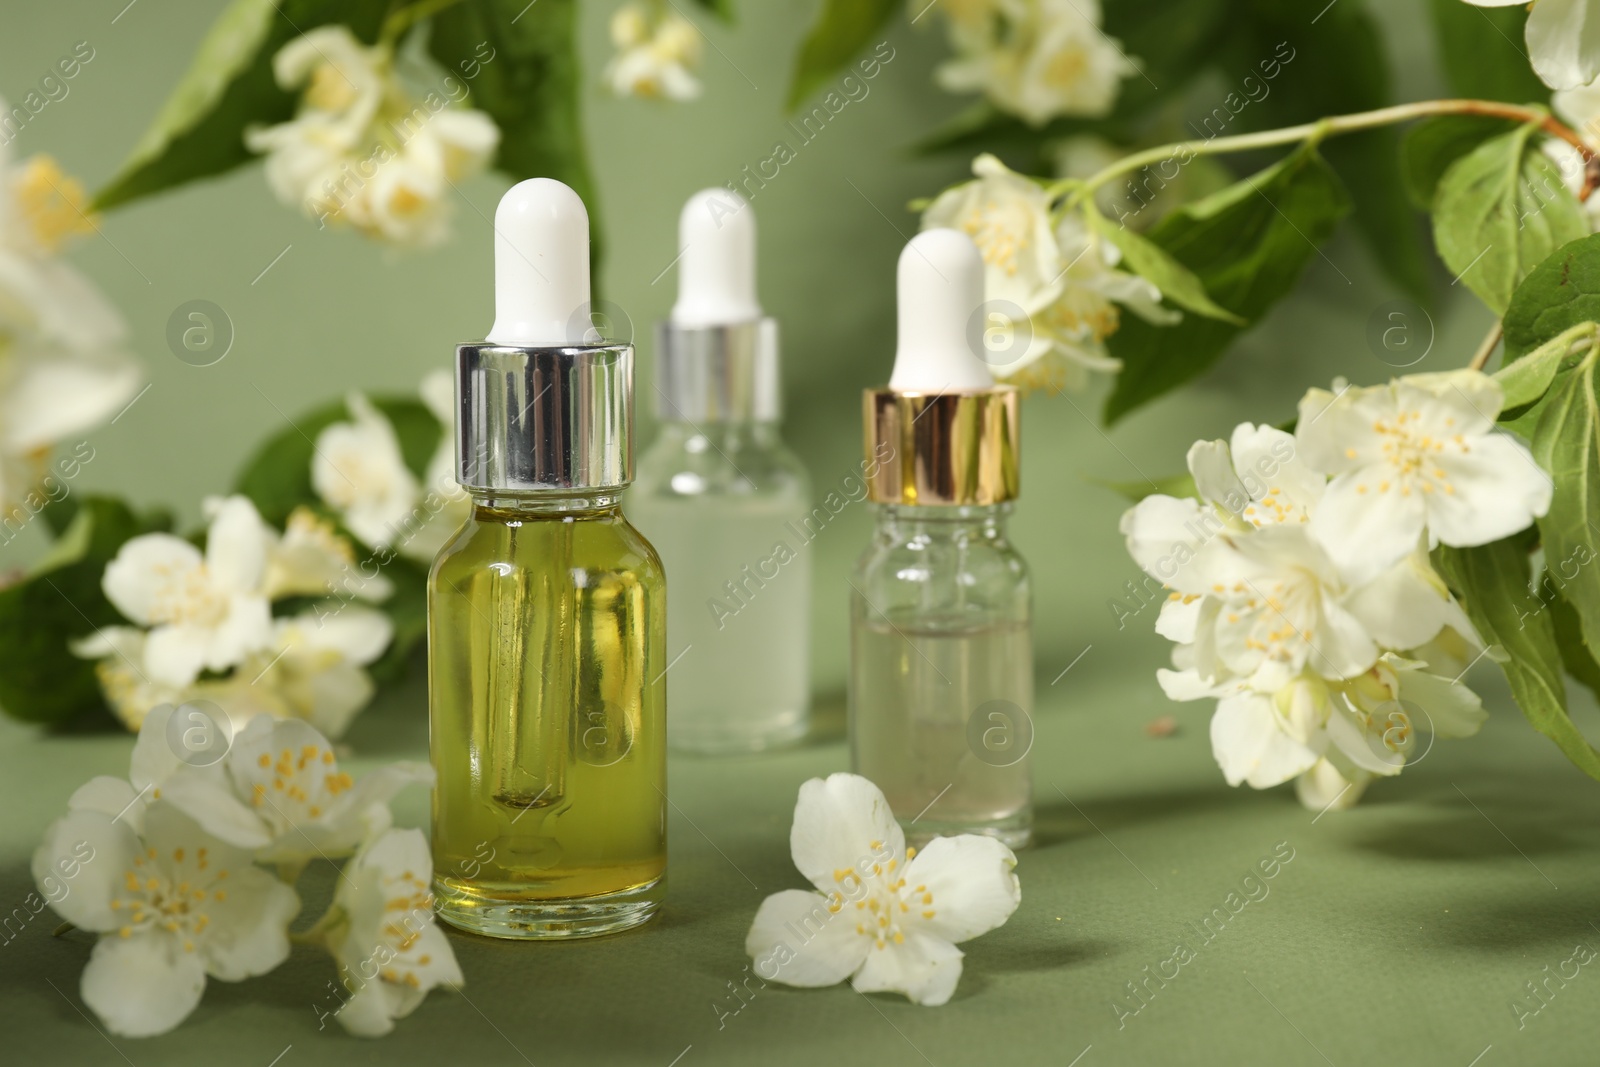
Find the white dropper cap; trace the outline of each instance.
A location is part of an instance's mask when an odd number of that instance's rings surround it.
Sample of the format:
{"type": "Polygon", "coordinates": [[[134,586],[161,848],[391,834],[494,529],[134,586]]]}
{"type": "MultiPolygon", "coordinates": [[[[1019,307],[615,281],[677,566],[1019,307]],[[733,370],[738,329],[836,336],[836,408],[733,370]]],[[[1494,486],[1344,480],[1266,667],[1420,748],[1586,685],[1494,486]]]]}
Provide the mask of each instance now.
{"type": "Polygon", "coordinates": [[[495,215],[495,268],[496,318],[486,339],[493,344],[521,347],[558,347],[584,344],[591,325],[589,306],[591,300],[588,214],[580,197],[569,186],[549,178],[533,178],[515,184],[501,199],[495,215]]]}
{"type": "Polygon", "coordinates": [[[909,241],[898,260],[898,344],[889,389],[899,392],[936,393],[994,388],[993,377],[973,347],[973,322],[984,300],[984,265],[977,247],[967,235],[953,229],[929,229],[909,241]]]}
{"type": "Polygon", "coordinates": [[[763,313],[755,292],[756,224],[753,211],[743,196],[727,188],[715,187],[694,194],[683,207],[679,222],[679,246],[681,250],[678,298],[670,314],[675,326],[693,328],[724,326],[760,319],[763,313]]]}

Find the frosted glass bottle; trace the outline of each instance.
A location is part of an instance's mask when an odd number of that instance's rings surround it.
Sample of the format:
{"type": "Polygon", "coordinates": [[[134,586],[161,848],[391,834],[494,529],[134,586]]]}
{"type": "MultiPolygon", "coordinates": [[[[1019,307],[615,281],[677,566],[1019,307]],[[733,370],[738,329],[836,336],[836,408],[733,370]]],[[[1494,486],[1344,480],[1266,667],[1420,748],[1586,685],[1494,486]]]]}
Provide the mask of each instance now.
{"type": "Polygon", "coordinates": [[[1031,838],[1031,787],[1028,751],[1032,742],[1033,682],[1029,575],[1025,563],[1005,537],[1005,520],[1012,506],[905,506],[878,504],[875,537],[855,566],[851,617],[852,641],[849,698],[853,767],[880,787],[914,843],[942,834],[988,833],[1017,848],[1031,838]]]}
{"type": "Polygon", "coordinates": [[[668,576],[669,746],[682,750],[711,753],[755,751],[793,741],[808,732],[810,560],[807,544],[815,534],[807,473],[778,436],[781,406],[778,325],[762,311],[756,292],[756,223],[753,208],[736,193],[718,186],[690,196],[679,217],[679,290],[669,318],[658,325],[654,390],[661,434],[640,459],[637,481],[628,494],[628,511],[659,552],[668,576]]]}
{"type": "Polygon", "coordinates": [[[781,441],[776,422],[740,421],[704,423],[668,422],[640,460],[637,480],[628,495],[628,512],[659,552],[668,577],[669,744],[676,749],[709,753],[754,751],[794,741],[808,730],[810,550],[806,547],[810,494],[806,470],[781,441]]]}

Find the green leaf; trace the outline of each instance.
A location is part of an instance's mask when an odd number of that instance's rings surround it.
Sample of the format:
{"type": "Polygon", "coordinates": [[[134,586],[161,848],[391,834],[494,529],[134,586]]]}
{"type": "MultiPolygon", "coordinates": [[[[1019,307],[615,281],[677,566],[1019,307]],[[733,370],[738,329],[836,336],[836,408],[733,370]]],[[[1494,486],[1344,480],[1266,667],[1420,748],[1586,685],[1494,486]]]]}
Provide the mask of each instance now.
{"type": "Polygon", "coordinates": [[[699,6],[725,22],[731,24],[736,20],[732,0],[694,0],[699,6]]]}
{"type": "Polygon", "coordinates": [[[1582,323],[1558,336],[1527,355],[1513,361],[1493,375],[1504,393],[1501,421],[1514,421],[1522,415],[1519,410],[1544,398],[1559,372],[1581,358],[1600,336],[1600,323],[1582,323]],[[1516,412],[1512,420],[1506,419],[1506,412],[1516,412]]]}
{"type": "Polygon", "coordinates": [[[1532,71],[1523,33],[1528,11],[1522,6],[1484,8],[1458,0],[1432,0],[1432,10],[1439,52],[1451,90],[1459,97],[1499,100],[1514,103],[1548,103],[1550,91],[1532,71]]]}
{"type": "Polygon", "coordinates": [[[186,72],[115,177],[95,197],[93,207],[100,211],[201,178],[221,174],[255,158],[244,144],[244,132],[249,126],[279,123],[293,117],[296,97],[277,87],[271,68],[272,57],[289,41],[314,28],[332,22],[345,23],[361,40],[374,41],[388,6],[387,0],[232,0],[213,24],[186,72]]]}
{"type": "Polygon", "coordinates": [[[1192,474],[1186,473],[1153,480],[1127,481],[1112,481],[1095,478],[1088,478],[1089,483],[1114,491],[1134,504],[1152,495],[1164,495],[1179,498],[1197,498],[1198,494],[1192,474]]]}
{"type": "Polygon", "coordinates": [[[1517,288],[1505,312],[1503,324],[1506,363],[1518,359],[1575,326],[1585,322],[1600,321],[1600,235],[1590,235],[1565,245],[1534,268],[1517,288]]]}
{"type": "Polygon", "coordinates": [[[82,499],[74,517],[44,559],[15,584],[0,590],[0,706],[9,716],[29,722],[60,724],[105,706],[91,662],[76,657],[68,650],[68,642],[106,626],[126,623],[101,591],[102,572],[124,542],[137,535],[167,528],[165,515],[138,515],[120,500],[92,495],[82,499]]]}
{"type": "Polygon", "coordinates": [[[1121,250],[1124,265],[1156,286],[1166,299],[1186,309],[1211,318],[1243,326],[1246,320],[1218,305],[1210,298],[1199,278],[1160,247],[1126,226],[1112,223],[1091,207],[1086,213],[1090,226],[1121,250]]]}
{"type": "MultiPolygon", "coordinates": [[[[1337,177],[1314,149],[1308,145],[1256,175],[1171,213],[1147,233],[1150,241],[1196,275],[1212,299],[1254,323],[1293,288],[1301,272],[1347,211],[1350,204],[1337,177]]],[[[1154,326],[1128,314],[1108,341],[1109,352],[1125,364],[1105,407],[1104,418],[1110,424],[1145,403],[1203,374],[1244,328],[1212,319],[1189,316],[1174,326],[1154,326]]]]}
{"type": "Polygon", "coordinates": [[[1507,132],[1507,120],[1478,115],[1446,115],[1433,118],[1417,124],[1407,133],[1402,144],[1401,170],[1406,189],[1413,203],[1422,210],[1432,210],[1439,181],[1449,166],[1493,136],[1507,132]]]}
{"type": "Polygon", "coordinates": [[[1525,543],[1515,537],[1474,548],[1439,547],[1434,553],[1434,561],[1485,641],[1502,646],[1508,657],[1503,666],[1513,695],[1526,718],[1541,733],[1552,739],[1575,765],[1593,778],[1600,780],[1600,754],[1587,741],[1568,715],[1562,661],[1551,616],[1529,592],[1530,565],[1525,543]]]}
{"type": "Polygon", "coordinates": [[[1540,405],[1532,440],[1533,456],[1552,478],[1555,487],[1549,510],[1538,522],[1548,572],[1558,576],[1581,621],[1584,636],[1589,645],[1600,647],[1600,551],[1596,551],[1600,535],[1600,399],[1596,393],[1596,365],[1600,357],[1592,345],[1577,366],[1557,375],[1540,405]]]}
{"type": "MultiPolygon", "coordinates": [[[[310,480],[315,438],[330,424],[351,419],[344,401],[336,401],[297,418],[290,425],[264,443],[246,463],[233,490],[250,498],[268,524],[282,528],[291,512],[298,506],[317,506],[321,503],[310,480]]],[[[372,402],[393,424],[407,468],[421,478],[443,434],[438,421],[420,400],[410,397],[373,397],[372,402]]]]}
{"type": "MultiPolygon", "coordinates": [[[[1561,660],[1568,674],[1591,690],[1596,697],[1600,699],[1600,665],[1583,639],[1579,617],[1572,605],[1559,590],[1551,590],[1547,603],[1561,660]]],[[[1540,598],[1546,599],[1541,591],[1540,598]]]]}
{"type": "Polygon", "coordinates": [[[1434,229],[1436,244],[1446,265],[1497,313],[1504,313],[1515,289],[1541,261],[1565,244],[1590,233],[1582,206],[1564,185],[1558,167],[1531,142],[1536,129],[1529,125],[1488,140],[1449,166],[1439,183],[1435,202],[1434,229]]]}
{"type": "Polygon", "coordinates": [[[77,494],[70,494],[56,501],[49,503],[40,514],[50,532],[52,538],[59,538],[70,525],[80,509],[82,502],[77,494]]]}
{"type": "Polygon", "coordinates": [[[435,15],[428,44],[431,53],[445,68],[465,79],[473,107],[487,112],[502,133],[495,167],[513,178],[546,177],[557,179],[573,188],[588,206],[591,226],[591,274],[599,275],[602,241],[598,199],[587,156],[580,109],[582,82],[575,32],[577,17],[577,0],[540,0],[531,6],[524,0],[467,0],[435,15]]]}
{"type": "Polygon", "coordinates": [[[788,110],[793,110],[848,63],[884,25],[893,13],[904,6],[903,0],[821,0],[821,8],[800,48],[786,104],[788,110]]]}
{"type": "MultiPolygon", "coordinates": [[[[1223,98],[1219,118],[1237,110],[1236,121],[1225,128],[1228,133],[1275,128],[1319,119],[1326,116],[1377,109],[1394,102],[1390,64],[1382,35],[1363,0],[1344,0],[1309,13],[1300,5],[1274,0],[1234,0],[1237,28],[1229,33],[1218,57],[1231,92],[1223,98]],[[1289,56],[1276,80],[1242,78],[1262,56],[1289,56]]],[[[1393,127],[1384,127],[1327,140],[1321,149],[1350,194],[1356,230],[1370,249],[1378,268],[1413,299],[1427,303],[1430,293],[1429,262],[1421,222],[1403,190],[1399,160],[1399,135],[1393,127]]]]}

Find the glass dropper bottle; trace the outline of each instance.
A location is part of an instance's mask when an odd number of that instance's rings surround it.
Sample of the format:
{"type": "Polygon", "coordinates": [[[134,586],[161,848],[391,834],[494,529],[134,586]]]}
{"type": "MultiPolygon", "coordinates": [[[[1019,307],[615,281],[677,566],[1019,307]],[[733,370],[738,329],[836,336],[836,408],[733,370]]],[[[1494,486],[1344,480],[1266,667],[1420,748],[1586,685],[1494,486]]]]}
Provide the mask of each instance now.
{"type": "Polygon", "coordinates": [[[856,563],[852,584],[849,722],[853,768],[879,785],[914,844],[942,834],[982,833],[1019,848],[1031,839],[1032,650],[1030,585],[1027,567],[1007,538],[1006,523],[1019,487],[1019,401],[1015,388],[996,385],[976,350],[982,327],[983,264],[975,244],[959,231],[936,229],[920,233],[903,251],[898,264],[898,345],[889,386],[864,393],[865,454],[880,461],[867,489],[877,518],[872,542],[856,563]]]}
{"type": "Polygon", "coordinates": [[[437,777],[433,807],[434,894],[441,919],[469,931],[504,938],[584,938],[645,923],[656,911],[665,889],[665,585],[660,559],[620,512],[621,494],[632,479],[632,346],[598,341],[591,332],[587,210],[572,189],[550,179],[531,179],[511,188],[496,213],[496,320],[487,340],[456,347],[457,478],[472,498],[473,515],[435,560],[428,585],[430,750],[437,777]]]}
{"type": "Polygon", "coordinates": [[[777,322],[763,314],[756,292],[756,222],[753,209],[738,193],[716,187],[691,196],[680,216],[679,296],[657,333],[655,398],[660,434],[641,459],[639,477],[628,493],[628,510],[658,549],[671,576],[668,608],[673,704],[668,741],[674,749],[703,753],[749,752],[779,746],[803,737],[809,726],[810,551],[799,537],[811,521],[809,483],[805,469],[780,438],[780,378],[777,322]]]}

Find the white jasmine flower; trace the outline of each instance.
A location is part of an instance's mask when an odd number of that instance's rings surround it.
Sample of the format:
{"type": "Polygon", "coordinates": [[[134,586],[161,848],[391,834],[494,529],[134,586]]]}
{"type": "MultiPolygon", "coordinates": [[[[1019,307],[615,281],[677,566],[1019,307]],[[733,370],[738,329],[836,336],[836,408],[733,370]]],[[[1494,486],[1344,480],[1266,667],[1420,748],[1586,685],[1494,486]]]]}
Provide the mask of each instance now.
{"type": "Polygon", "coordinates": [[[147,633],[138,627],[113,627],[100,628],[89,635],[69,643],[69,651],[81,658],[95,660],[94,670],[105,700],[116,717],[131,731],[138,731],[149,711],[160,704],[177,704],[207,692],[208,683],[177,686],[152,680],[145,672],[147,633]]]}
{"type": "MultiPolygon", "coordinates": [[[[142,373],[127,347],[128,327],[120,314],[86,278],[57,256],[69,237],[95,229],[81,184],[64,174],[52,158],[39,154],[17,166],[7,144],[0,144],[0,516],[8,515],[31,497],[46,471],[50,448],[112,417],[135,397],[142,373]]],[[[8,109],[0,99],[0,115],[8,109]]]]}
{"type": "Polygon", "coordinates": [[[1510,435],[1494,431],[1503,402],[1501,387],[1491,376],[1471,370],[1409,376],[1372,389],[1347,387],[1333,393],[1313,388],[1300,403],[1296,441],[1305,461],[1332,477],[1322,504],[1310,524],[1311,533],[1354,582],[1374,576],[1415,551],[1424,534],[1427,545],[1473,546],[1489,543],[1526,528],[1549,509],[1553,490],[1551,479],[1536,463],[1527,447],[1510,435]]]}
{"type": "Polygon", "coordinates": [[[226,693],[224,706],[234,724],[241,727],[263,713],[280,719],[303,719],[328,738],[341,738],[357,712],[370,703],[376,688],[365,668],[384,654],[393,638],[393,626],[387,614],[350,603],[327,609],[312,609],[296,617],[276,621],[271,646],[248,659],[238,672],[238,682],[226,693]]]}
{"type": "Polygon", "coordinates": [[[164,1033],[185,1019],[198,1003],[208,976],[229,982],[267,973],[289,955],[288,926],[300,908],[294,890],[252,864],[250,853],[206,834],[193,820],[166,803],[157,803],[144,815],[142,836],[125,822],[95,810],[74,810],[51,826],[32,860],[33,876],[40,885],[64,863],[83,859],[81,845],[87,844],[92,858],[80,864],[70,892],[53,903],[59,915],[81,929],[101,934],[81,980],[81,997],[111,1033],[131,1038],[164,1033]]]}
{"type": "Polygon", "coordinates": [[[207,503],[210,520],[204,555],[184,539],[165,533],[142,534],[126,542],[104,572],[102,587],[109,601],[128,619],[150,629],[144,644],[141,674],[151,682],[180,689],[193,684],[202,670],[224,671],[237,664],[250,652],[264,646],[270,638],[270,612],[262,587],[270,535],[252,503],[243,496],[207,503]]]}
{"type": "Polygon", "coordinates": [[[702,37],[695,25],[673,10],[667,10],[662,5],[631,2],[620,7],[610,19],[610,34],[617,53],[608,64],[602,76],[603,81],[615,95],[684,101],[697,98],[703,88],[694,73],[702,58],[702,37]]]}
{"type": "Polygon", "coordinates": [[[1216,536],[1227,531],[1244,532],[1269,522],[1303,522],[1310,506],[1320,497],[1326,479],[1298,462],[1292,436],[1274,428],[1244,423],[1235,428],[1231,444],[1221,441],[1196,441],[1186,459],[1199,499],[1152,494],[1124,514],[1120,525],[1132,557],[1152,576],[1176,591],[1162,609],[1156,631],[1177,642],[1191,643],[1199,612],[1199,601],[1216,581],[1203,563],[1184,579],[1177,576],[1202,554],[1224,551],[1216,536]]]}
{"type": "Polygon", "coordinates": [[[1246,423],[1236,428],[1231,441],[1197,441],[1187,456],[1199,499],[1149,496],[1125,514],[1122,525],[1133,559],[1173,591],[1158,617],[1156,630],[1176,642],[1174,669],[1157,672],[1163,689],[1172,700],[1217,699],[1211,727],[1214,756],[1230,784],[1266,788],[1294,779],[1303,802],[1320,809],[1353,782],[1340,803],[1354,803],[1371,775],[1397,775],[1413,755],[1419,729],[1441,737],[1470,736],[1483,718],[1476,695],[1453,680],[1483,647],[1470,622],[1419,548],[1358,585],[1310,534],[1332,498],[1327,479],[1287,432],[1246,423]],[[1414,712],[1425,716],[1427,725],[1411,722],[1414,712]]]}
{"type": "Polygon", "coordinates": [[[142,832],[145,812],[156,802],[165,802],[190,814],[209,833],[234,842],[258,834],[255,816],[235,804],[217,807],[211,801],[230,789],[222,758],[232,738],[227,717],[215,714],[215,704],[193,702],[180,705],[166,703],[151,707],[141,723],[130,759],[127,779],[99,775],[74,792],[68,802],[69,811],[96,811],[124,822],[137,832],[142,832]]]}
{"type": "Polygon", "coordinates": [[[959,229],[973,239],[985,261],[986,298],[997,312],[1028,319],[1013,347],[996,355],[991,368],[997,376],[1020,384],[1075,389],[1085,385],[1089,372],[1115,372],[1121,365],[1106,353],[1104,342],[1119,326],[1118,301],[1153,321],[1172,322],[1176,314],[1160,306],[1160,292],[1144,279],[1114,269],[1118,251],[1089,230],[1080,216],[1072,213],[1053,223],[1050,198],[1039,184],[1010,170],[992,154],[982,154],[973,161],[974,180],[947,189],[924,212],[922,227],[959,229]]]}
{"type": "Polygon", "coordinates": [[[380,575],[366,576],[358,570],[350,541],[338,533],[333,524],[302,505],[289,515],[284,534],[280,537],[270,533],[265,575],[263,582],[265,595],[270,599],[301,596],[346,596],[372,601],[383,601],[393,592],[392,582],[380,575]]]}
{"type": "Polygon", "coordinates": [[[900,992],[916,1003],[932,1006],[948,1002],[961,975],[963,953],[954,946],[1004,924],[1021,900],[1013,853],[996,839],[975,835],[933,839],[920,853],[907,847],[882,792],[864,777],[841,773],[805,782],[800,789],[790,841],[795,864],[820,892],[787,890],[769,896],[759,908],[745,944],[761,979],[804,987],[829,986],[850,977],[857,992],[900,992]]]}
{"type": "Polygon", "coordinates": [[[1209,727],[1214,756],[1230,786],[1245,783],[1256,789],[1269,788],[1311,772],[1325,759],[1369,774],[1392,775],[1401,772],[1415,736],[1410,729],[1392,730],[1386,721],[1375,731],[1373,717],[1361,713],[1345,696],[1345,687],[1308,673],[1290,681],[1275,692],[1263,692],[1236,685],[1222,695],[1209,727]]]}
{"type": "Polygon", "coordinates": [[[1110,112],[1119,93],[1122,80],[1138,72],[1137,64],[1123,52],[1120,43],[1101,32],[1102,15],[1099,0],[997,0],[991,4],[967,1],[954,6],[949,18],[951,44],[957,56],[937,71],[938,84],[951,91],[980,91],[998,108],[1039,127],[1059,116],[1101,117],[1110,112]]]}
{"type": "Polygon", "coordinates": [[[366,774],[358,783],[340,768],[328,740],[309,723],[296,719],[278,720],[266,715],[255,717],[234,739],[223,764],[226,773],[201,780],[180,769],[161,786],[166,794],[210,832],[240,847],[254,849],[259,860],[293,869],[315,858],[337,858],[351,854],[361,842],[389,827],[388,801],[407,784],[432,785],[434,775],[429,765],[398,761],[366,774]]]}
{"type": "Polygon", "coordinates": [[[393,1021],[411,1014],[433,987],[460,988],[465,982],[447,937],[435,923],[431,895],[432,861],[426,839],[419,830],[387,830],[345,866],[334,904],[343,916],[327,933],[327,945],[340,965],[343,979],[352,994],[336,1015],[347,1031],[360,1036],[380,1036],[393,1030],[393,1021]]]}
{"type": "Polygon", "coordinates": [[[392,157],[378,148],[376,174],[357,197],[342,201],[337,193],[329,199],[335,221],[343,213],[358,229],[396,244],[424,247],[438,244],[448,236],[451,186],[482,169],[492,157],[499,141],[499,132],[487,115],[476,111],[445,109],[425,119],[418,132],[393,149],[392,157]]]}
{"type": "Polygon", "coordinates": [[[1349,810],[1358,802],[1373,778],[1371,772],[1355,769],[1345,772],[1325,757],[1295,780],[1297,798],[1306,809],[1320,812],[1349,810]]]}
{"type": "Polygon", "coordinates": [[[1528,5],[1525,0],[1466,0],[1479,7],[1530,6],[1530,11],[1525,28],[1525,40],[1534,70],[1547,85],[1555,89],[1572,89],[1589,84],[1600,77],[1600,14],[1590,0],[1540,0],[1528,5]]]}
{"type": "Polygon", "coordinates": [[[246,142],[252,150],[267,153],[266,175],[279,199],[325,224],[349,225],[362,233],[399,244],[428,245],[443,239],[448,231],[450,186],[485,166],[499,144],[499,130],[483,112],[453,107],[435,91],[418,100],[411,97],[393,72],[393,56],[386,45],[366,47],[342,24],[320,27],[284,46],[274,58],[274,77],[284,90],[305,87],[295,120],[272,127],[247,131],[246,142]]]}
{"type": "Polygon", "coordinates": [[[975,158],[971,167],[976,180],[952,186],[935,199],[923,214],[922,229],[949,228],[968,234],[977,246],[985,261],[985,297],[1012,302],[1030,315],[1054,301],[1061,291],[1061,272],[1064,265],[1054,235],[1050,199],[1040,184],[1009,169],[994,155],[986,153],[975,158]]]}
{"type": "Polygon", "coordinates": [[[1121,368],[1120,362],[1108,354],[1105,342],[1120,326],[1122,306],[1155,325],[1170,325],[1181,319],[1181,313],[1161,305],[1161,292],[1147,279],[1115,268],[1120,259],[1120,250],[1090,230],[1079,214],[1064,214],[1056,230],[1057,248],[1063,263],[1058,298],[1032,317],[1033,343],[1016,370],[1007,377],[1018,384],[1079,392],[1087,386],[1092,372],[1113,373],[1121,368]]]}
{"type": "Polygon", "coordinates": [[[393,425],[361,393],[352,393],[346,402],[353,421],[330,424],[317,437],[312,465],[312,483],[320,498],[339,514],[342,523],[367,545],[379,549],[391,546],[413,515],[419,496],[417,480],[405,463],[393,425]]]}
{"type": "Polygon", "coordinates": [[[1355,788],[1345,798],[1352,805],[1364,789],[1367,776],[1395,776],[1416,755],[1420,734],[1449,738],[1472,736],[1486,717],[1478,696],[1456,679],[1434,672],[1424,663],[1384,651],[1367,671],[1344,680],[1324,678],[1307,671],[1273,691],[1261,691],[1238,679],[1209,683],[1188,663],[1193,651],[1185,646],[1173,657],[1184,669],[1157,672],[1168,698],[1179,701],[1220,698],[1211,723],[1212,752],[1230,785],[1246,784],[1266,789],[1302,775],[1312,776],[1296,787],[1305,805],[1319,809],[1328,804],[1332,770],[1318,766],[1326,761],[1355,788]]]}

